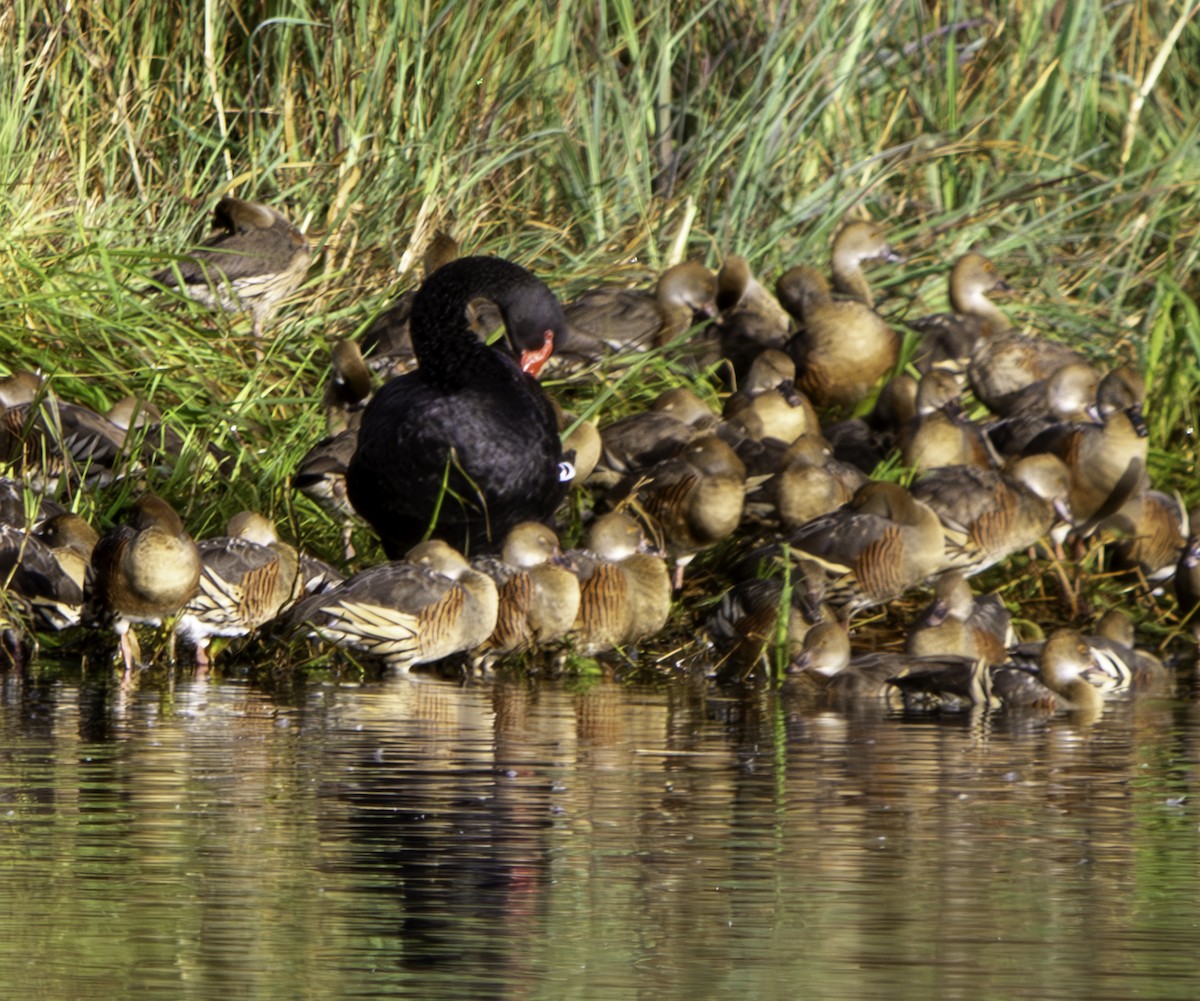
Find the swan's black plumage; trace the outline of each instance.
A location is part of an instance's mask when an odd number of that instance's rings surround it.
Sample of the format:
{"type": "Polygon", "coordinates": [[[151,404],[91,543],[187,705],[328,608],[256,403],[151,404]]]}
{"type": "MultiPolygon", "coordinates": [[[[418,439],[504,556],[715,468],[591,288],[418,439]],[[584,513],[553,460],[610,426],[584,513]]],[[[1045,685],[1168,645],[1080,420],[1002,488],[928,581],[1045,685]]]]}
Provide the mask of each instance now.
{"type": "Polygon", "coordinates": [[[560,476],[561,447],[553,408],[535,379],[522,370],[513,353],[540,349],[547,337],[558,338],[565,332],[565,320],[558,300],[540,280],[519,265],[496,258],[468,256],[446,264],[427,279],[412,301],[411,336],[419,368],[389,381],[364,410],[356,451],[347,470],[347,489],[352,506],[378,532],[389,558],[397,558],[429,533],[467,552],[498,548],[510,528],[525,519],[548,520],[566,491],[560,476]],[[487,347],[470,329],[467,304],[478,297],[494,301],[504,317],[508,342],[487,347]]]}

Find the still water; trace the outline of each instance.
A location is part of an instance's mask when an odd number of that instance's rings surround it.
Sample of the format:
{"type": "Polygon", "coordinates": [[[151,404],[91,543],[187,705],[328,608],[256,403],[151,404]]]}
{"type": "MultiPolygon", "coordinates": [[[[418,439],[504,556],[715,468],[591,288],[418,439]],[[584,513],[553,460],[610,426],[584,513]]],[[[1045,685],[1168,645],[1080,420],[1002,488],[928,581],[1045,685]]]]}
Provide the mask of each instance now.
{"type": "Polygon", "coordinates": [[[850,715],[815,711],[772,692],[735,700],[692,689],[642,690],[601,681],[579,686],[502,682],[464,687],[426,677],[352,685],[309,683],[280,696],[238,681],[155,682],[129,694],[103,679],[5,676],[0,712],[0,996],[27,998],[424,998],[682,999],[1193,998],[1200,996],[1200,704],[1190,698],[1117,704],[1091,724],[1064,716],[906,717],[876,706],[850,715]]]}

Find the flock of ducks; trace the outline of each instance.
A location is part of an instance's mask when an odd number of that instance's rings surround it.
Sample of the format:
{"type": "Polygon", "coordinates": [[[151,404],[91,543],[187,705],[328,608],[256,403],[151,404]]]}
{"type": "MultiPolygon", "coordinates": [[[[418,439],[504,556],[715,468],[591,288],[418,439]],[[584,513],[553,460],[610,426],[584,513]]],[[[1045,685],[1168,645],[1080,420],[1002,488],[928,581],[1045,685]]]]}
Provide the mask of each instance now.
{"type": "MultiPolygon", "coordinates": [[[[280,539],[270,520],[250,511],[235,516],[222,537],[194,542],[171,504],[151,492],[140,495],[125,521],[101,534],[49,495],[107,483],[165,461],[181,439],[145,401],[124,400],[105,415],[59,399],[37,375],[14,371],[0,387],[0,549],[6,652],[19,656],[21,629],[58,630],[84,623],[112,627],[127,678],[141,660],[133,625],[168,623],[206,667],[212,640],[269,630],[362,651],[402,670],[460,654],[486,666],[509,654],[554,647],[592,656],[652,641],[669,624],[691,559],[704,552],[708,577],[728,584],[705,598],[703,628],[723,652],[722,678],[747,677],[782,652],[790,690],[819,701],[893,697],[918,705],[1057,707],[1096,713],[1111,694],[1168,685],[1168,671],[1135,643],[1129,618],[1113,610],[1089,633],[1063,627],[1038,644],[1016,644],[1008,611],[995,595],[974,595],[968,578],[1013,556],[1037,558],[1101,533],[1112,540],[1112,566],[1157,589],[1173,581],[1181,618],[1200,619],[1200,515],[1148,483],[1143,379],[1128,365],[1104,371],[1067,346],[1014,328],[989,296],[1008,289],[993,262],[973,251],[957,260],[948,278],[952,312],[905,322],[912,350],[901,368],[903,335],[877,311],[863,265],[899,260],[878,223],[852,220],[833,239],[831,269],[793,267],[768,291],[737,256],[714,273],[695,261],[665,270],[653,292],[605,286],[564,305],[523,267],[492,257],[459,257],[455,242],[440,233],[426,253],[426,282],[384,311],[360,340],[336,342],[324,402],[328,433],[303,459],[293,484],[343,523],[347,560],[352,526],[365,521],[379,537],[389,561],[348,576],[280,539]],[[722,411],[687,387],[665,391],[646,410],[616,418],[571,416],[542,387],[609,379],[653,350],[681,371],[724,382],[722,411]],[[934,599],[909,628],[905,652],[852,653],[852,620],[928,586],[934,599]],[[581,547],[563,551],[553,525],[582,517],[581,547]],[[871,474],[898,464],[913,473],[910,487],[871,474]],[[966,392],[988,412],[969,418],[966,392]]],[[[304,278],[311,256],[305,237],[273,208],[226,197],[216,209],[217,235],[154,278],[211,306],[252,312],[256,334],[304,278]]],[[[212,447],[208,459],[221,471],[230,458],[212,447]]]]}

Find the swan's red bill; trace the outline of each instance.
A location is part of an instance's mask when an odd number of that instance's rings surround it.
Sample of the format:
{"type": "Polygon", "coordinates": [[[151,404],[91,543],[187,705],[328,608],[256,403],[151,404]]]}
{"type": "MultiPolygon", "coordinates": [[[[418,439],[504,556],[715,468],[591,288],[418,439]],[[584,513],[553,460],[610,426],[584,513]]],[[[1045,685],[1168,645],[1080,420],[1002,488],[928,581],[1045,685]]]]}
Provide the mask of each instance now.
{"type": "Polygon", "coordinates": [[[544,339],[542,347],[536,350],[526,350],[521,353],[520,364],[522,370],[536,378],[539,374],[541,369],[552,354],[554,346],[554,338],[553,331],[548,329],[544,334],[544,339]]]}

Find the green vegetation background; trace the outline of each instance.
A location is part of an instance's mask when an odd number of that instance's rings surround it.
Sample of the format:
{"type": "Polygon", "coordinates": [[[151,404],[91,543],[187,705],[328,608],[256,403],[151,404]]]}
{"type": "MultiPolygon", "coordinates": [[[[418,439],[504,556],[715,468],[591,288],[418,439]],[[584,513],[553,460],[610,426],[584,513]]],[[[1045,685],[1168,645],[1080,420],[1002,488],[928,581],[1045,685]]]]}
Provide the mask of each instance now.
{"type": "MultiPolygon", "coordinates": [[[[1200,25],[1181,3],[1018,0],[983,4],[866,0],[856,3],[492,2],[206,3],[14,1],[0,16],[0,370],[41,366],[61,396],[103,407],[130,393],[151,397],[172,422],[242,452],[238,473],[228,481],[186,466],[158,488],[181,506],[195,536],[217,531],[230,513],[251,505],[292,523],[291,536],[336,553],[338,526],[287,489],[296,461],[323,430],[318,400],[332,338],[352,335],[416,279],[421,250],[436,227],[451,229],[468,251],[507,255],[543,274],[564,299],[601,280],[648,284],[665,261],[684,254],[716,265],[725,253],[743,253],[769,284],[787,265],[826,258],[829,238],[847,212],[882,219],[909,263],[877,273],[893,318],[945,308],[945,274],[953,258],[973,245],[988,252],[1017,293],[1004,306],[1019,324],[1080,345],[1107,364],[1130,360],[1147,374],[1155,483],[1197,501],[1193,428],[1200,335],[1196,296],[1200,25]],[[225,192],[272,202],[306,227],[317,251],[307,283],[284,309],[259,360],[245,318],[216,316],[171,295],[143,293],[145,276],[204,237],[213,204],[225,192]]],[[[603,397],[605,416],[633,407],[679,377],[657,362],[603,397]]],[[[79,501],[102,524],[133,485],[79,501]]],[[[558,390],[581,410],[595,402],[596,386],[558,390]]]]}

